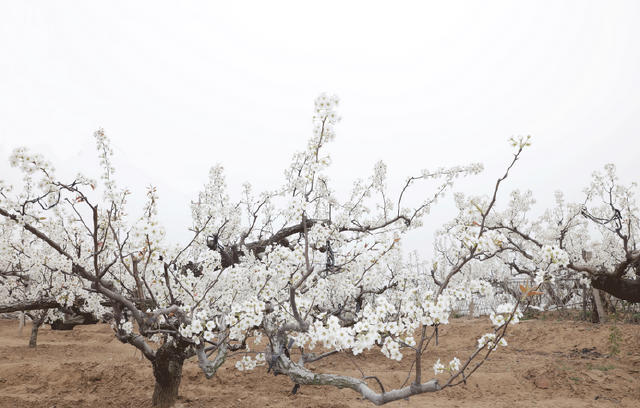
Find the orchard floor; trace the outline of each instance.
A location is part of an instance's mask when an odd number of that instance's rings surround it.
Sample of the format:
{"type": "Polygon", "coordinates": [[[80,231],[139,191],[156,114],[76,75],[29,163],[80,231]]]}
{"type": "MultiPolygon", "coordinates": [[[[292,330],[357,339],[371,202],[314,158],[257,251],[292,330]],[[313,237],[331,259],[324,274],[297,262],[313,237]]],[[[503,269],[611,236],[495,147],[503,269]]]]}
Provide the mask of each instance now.
{"type": "MultiPolygon", "coordinates": [[[[640,325],[617,325],[622,335],[619,344],[620,351],[617,357],[609,357],[611,325],[595,325],[570,321],[528,320],[515,326],[508,337],[509,346],[493,354],[489,361],[464,385],[388,404],[397,407],[640,407],[640,325]]],[[[47,327],[41,329],[37,350],[27,348],[29,329],[28,325],[19,336],[17,321],[0,320],[0,407],[37,407],[48,408],[79,407],[126,407],[149,408],[154,382],[150,363],[135,355],[132,347],[118,342],[107,325],[78,326],[72,331],[52,331],[47,327]]],[[[233,360],[227,362],[213,379],[207,381],[193,360],[185,364],[178,407],[265,407],[340,408],[373,406],[353,391],[322,387],[303,386],[296,395],[291,395],[292,385],[284,376],[272,377],[262,366],[251,372],[240,372],[235,369],[233,360]]],[[[399,363],[385,359],[377,350],[355,357],[333,356],[316,365],[317,371],[360,375],[356,365],[368,374],[380,377],[387,388],[400,385],[405,380],[408,360],[399,363]]],[[[488,318],[474,320],[456,319],[441,329],[440,343],[425,356],[426,377],[431,377],[431,366],[437,358],[447,362],[455,355],[461,358],[473,350],[476,338],[489,330],[488,318]]]]}

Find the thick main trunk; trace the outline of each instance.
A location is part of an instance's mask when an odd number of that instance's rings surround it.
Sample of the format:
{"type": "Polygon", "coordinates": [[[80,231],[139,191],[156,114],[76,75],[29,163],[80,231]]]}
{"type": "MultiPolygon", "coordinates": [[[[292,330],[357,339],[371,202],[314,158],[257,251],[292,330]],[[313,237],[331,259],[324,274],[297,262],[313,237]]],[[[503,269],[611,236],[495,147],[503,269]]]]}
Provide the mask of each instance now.
{"type": "Polygon", "coordinates": [[[600,295],[599,290],[594,287],[592,290],[594,301],[598,315],[598,322],[601,323],[606,323],[607,319],[607,317],[603,307],[600,295]]]}
{"type": "Polygon", "coordinates": [[[36,322],[33,322],[33,326],[31,326],[31,336],[29,336],[29,347],[34,348],[38,345],[38,326],[36,326],[36,322]]]}
{"type": "Polygon", "coordinates": [[[640,280],[634,280],[626,278],[622,278],[603,274],[597,276],[592,279],[592,285],[593,287],[608,293],[620,299],[635,303],[640,303],[640,280]]]}
{"type": "Polygon", "coordinates": [[[184,355],[182,351],[176,348],[174,344],[166,343],[155,353],[157,354],[153,363],[153,369],[155,380],[155,386],[152,401],[153,407],[165,408],[172,407],[176,401],[182,376],[182,370],[184,359],[184,355]]]}
{"type": "Polygon", "coordinates": [[[37,346],[37,338],[39,326],[35,324],[35,322],[34,321],[32,328],[29,343],[29,347],[32,348],[36,348],[37,346]]]}
{"type": "Polygon", "coordinates": [[[47,311],[48,310],[44,310],[39,316],[35,316],[32,320],[32,328],[29,343],[29,348],[37,348],[37,338],[39,329],[43,323],[46,317],[47,311]]]}
{"type": "Polygon", "coordinates": [[[51,327],[52,330],[72,330],[77,325],[83,325],[94,324],[98,322],[91,314],[87,313],[82,313],[68,312],[70,313],[65,313],[63,318],[52,322],[51,327]]]}

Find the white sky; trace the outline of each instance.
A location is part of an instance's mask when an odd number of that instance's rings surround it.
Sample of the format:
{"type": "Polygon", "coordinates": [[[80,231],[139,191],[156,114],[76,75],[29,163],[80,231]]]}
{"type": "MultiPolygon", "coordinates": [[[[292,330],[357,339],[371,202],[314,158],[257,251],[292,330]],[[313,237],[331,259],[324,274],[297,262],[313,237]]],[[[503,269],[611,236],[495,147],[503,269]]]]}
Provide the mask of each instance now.
{"type": "MultiPolygon", "coordinates": [[[[303,148],[310,133],[313,98],[323,90],[341,97],[338,137],[329,147],[334,163],[331,173],[337,190],[345,192],[354,178],[368,176],[377,160],[384,159],[390,170],[390,187],[422,169],[477,161],[485,163],[485,174],[458,184],[455,191],[488,193],[510,156],[509,136],[532,134],[533,143],[507,183],[503,198],[512,188],[533,189],[541,208],[552,203],[554,190],[562,189],[570,200],[579,200],[592,171],[614,161],[624,182],[639,181],[637,160],[640,152],[640,1],[575,1],[359,2],[351,1],[169,2],[25,1],[0,3],[0,178],[13,179],[6,160],[13,148],[24,145],[47,155],[62,173],[90,169],[94,157],[92,131],[103,126],[116,149],[119,182],[141,192],[147,183],[157,184],[161,197],[160,214],[173,241],[186,239],[190,200],[202,186],[212,163],[224,164],[233,195],[245,179],[259,189],[279,185],[291,154],[303,148]]],[[[451,195],[433,213],[427,228],[412,236],[407,247],[429,254],[433,229],[453,215],[451,195]]]]}

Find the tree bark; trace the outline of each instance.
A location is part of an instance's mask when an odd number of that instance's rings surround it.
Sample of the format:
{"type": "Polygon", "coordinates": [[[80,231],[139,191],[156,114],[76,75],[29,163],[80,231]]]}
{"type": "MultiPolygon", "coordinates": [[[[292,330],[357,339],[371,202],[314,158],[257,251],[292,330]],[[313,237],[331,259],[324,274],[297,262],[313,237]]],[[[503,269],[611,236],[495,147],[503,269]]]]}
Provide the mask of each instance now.
{"type": "Polygon", "coordinates": [[[153,369],[155,380],[155,386],[152,401],[153,407],[168,408],[173,406],[177,400],[182,374],[183,363],[185,358],[184,352],[171,342],[163,344],[158,350],[153,364],[153,369]]]}
{"type": "Polygon", "coordinates": [[[600,295],[599,290],[594,287],[592,289],[593,293],[594,301],[599,318],[599,323],[606,323],[607,319],[607,318],[606,314],[602,305],[602,301],[600,295]]]}
{"type": "Polygon", "coordinates": [[[32,348],[36,348],[37,346],[37,338],[39,326],[37,325],[35,321],[34,321],[32,325],[32,328],[29,343],[29,347],[32,348]]]}
{"type": "Polygon", "coordinates": [[[586,321],[587,319],[587,306],[588,302],[587,293],[587,289],[583,287],[582,292],[582,320],[586,321]]]}
{"type": "Polygon", "coordinates": [[[71,311],[64,314],[64,317],[55,321],[51,323],[51,330],[72,330],[77,325],[83,325],[94,324],[98,322],[91,314],[87,313],[71,311]]]}
{"type": "Polygon", "coordinates": [[[39,316],[35,316],[32,320],[32,328],[29,343],[29,348],[37,348],[37,338],[39,329],[43,323],[46,317],[48,310],[43,310],[39,316]]]}
{"type": "Polygon", "coordinates": [[[44,298],[42,299],[27,301],[18,302],[7,304],[0,304],[0,313],[9,313],[19,311],[40,310],[38,309],[58,308],[62,306],[53,298],[44,298]]]}
{"type": "Polygon", "coordinates": [[[636,280],[603,274],[602,274],[592,278],[592,286],[596,288],[612,295],[620,299],[635,303],[640,303],[640,280],[636,280]]]}
{"type": "Polygon", "coordinates": [[[25,325],[26,321],[26,316],[25,312],[19,312],[19,328],[18,326],[19,332],[19,336],[22,336],[22,331],[25,325]]]}

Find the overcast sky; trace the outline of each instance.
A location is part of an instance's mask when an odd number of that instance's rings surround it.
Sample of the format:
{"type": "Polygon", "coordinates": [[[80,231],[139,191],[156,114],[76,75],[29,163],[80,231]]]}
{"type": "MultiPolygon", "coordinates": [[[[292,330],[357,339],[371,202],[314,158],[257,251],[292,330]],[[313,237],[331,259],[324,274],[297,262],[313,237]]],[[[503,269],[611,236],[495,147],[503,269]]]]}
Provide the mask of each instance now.
{"type": "MultiPolygon", "coordinates": [[[[225,165],[232,196],[246,179],[259,189],[280,185],[291,154],[304,148],[310,134],[313,98],[322,91],[339,94],[341,120],[336,140],[329,147],[334,163],[330,174],[339,193],[347,190],[354,178],[368,176],[379,158],[388,163],[391,189],[419,169],[474,162],[485,163],[484,174],[457,184],[455,191],[487,194],[510,158],[509,136],[531,134],[534,144],[518,164],[505,189],[532,189],[541,209],[553,202],[553,190],[564,190],[570,200],[579,200],[592,171],[614,161],[624,182],[640,181],[640,23],[640,1],[572,1],[362,2],[348,1],[164,2],[156,1],[39,1],[1,2],[0,10],[0,179],[13,179],[6,160],[13,148],[24,145],[47,155],[62,173],[90,169],[95,157],[92,132],[102,126],[116,149],[119,183],[142,192],[145,184],[157,184],[161,199],[160,214],[173,241],[186,239],[190,213],[188,204],[206,180],[209,167],[217,162],[225,165]]],[[[425,230],[412,235],[407,247],[429,255],[434,228],[454,215],[450,195],[433,214],[425,230]]]]}

